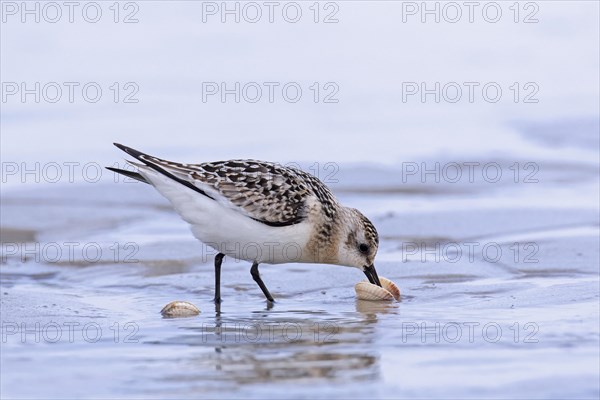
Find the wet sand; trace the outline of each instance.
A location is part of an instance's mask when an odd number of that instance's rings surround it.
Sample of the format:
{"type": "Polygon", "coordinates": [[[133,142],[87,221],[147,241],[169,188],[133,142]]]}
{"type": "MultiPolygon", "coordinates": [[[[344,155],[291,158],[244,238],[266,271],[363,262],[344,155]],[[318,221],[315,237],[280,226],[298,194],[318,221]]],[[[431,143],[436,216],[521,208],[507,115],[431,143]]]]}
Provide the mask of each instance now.
{"type": "Polygon", "coordinates": [[[599,394],[599,250],[598,181],[589,166],[572,164],[565,179],[565,167],[548,164],[539,169],[547,173],[538,185],[472,183],[464,186],[418,184],[408,191],[396,182],[393,174],[373,174],[370,181],[377,190],[362,190],[362,175],[349,169],[334,189],[345,204],[360,208],[374,220],[382,238],[377,264],[378,273],[395,281],[403,292],[400,303],[376,303],[355,300],[353,285],[364,277],[359,271],[345,267],[293,264],[261,267],[261,274],[277,301],[270,308],[249,273],[250,264],[226,258],[223,267],[222,307],[217,311],[213,302],[213,260],[161,197],[142,184],[78,184],[13,190],[2,194],[2,262],[1,266],[2,368],[2,398],[144,397],[155,398],[353,398],[597,398],[599,394]],[[162,319],[159,310],[171,300],[189,300],[202,310],[196,318],[162,319]],[[63,250],[60,258],[54,256],[56,248],[63,250]],[[584,178],[568,180],[569,174],[584,178]]]}

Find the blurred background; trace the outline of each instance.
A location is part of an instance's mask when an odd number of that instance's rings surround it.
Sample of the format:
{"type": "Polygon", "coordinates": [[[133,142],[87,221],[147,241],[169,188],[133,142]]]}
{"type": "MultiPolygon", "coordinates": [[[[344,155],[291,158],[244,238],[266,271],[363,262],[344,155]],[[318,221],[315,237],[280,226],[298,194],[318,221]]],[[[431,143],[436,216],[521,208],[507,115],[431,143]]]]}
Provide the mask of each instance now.
{"type": "Polygon", "coordinates": [[[269,23],[269,7],[255,3],[155,2],[100,4],[101,16],[95,24],[96,7],[73,6],[73,22],[69,23],[69,7],[60,7],[61,19],[51,24],[57,9],[42,2],[32,2],[29,9],[39,8],[39,24],[19,3],[3,2],[2,47],[3,116],[2,159],[9,161],[114,161],[116,153],[108,146],[115,140],[152,152],[194,161],[240,157],[289,161],[347,161],[394,164],[426,157],[500,156],[597,161],[598,93],[597,3],[591,2],[523,2],[491,8],[487,2],[471,7],[446,3],[387,2],[299,3],[298,8],[281,3],[271,11],[273,22],[269,23]],[[63,94],[54,104],[56,89],[50,85],[37,103],[33,94],[22,96],[22,82],[27,90],[57,82],[63,94]],[[293,85],[286,100],[282,92],[287,83],[297,83],[303,92],[297,97],[293,85]],[[220,85],[231,91],[239,83],[238,96],[230,93],[222,102],[220,85]],[[219,86],[219,93],[209,94],[213,89],[202,84],[212,82],[219,86]],[[248,83],[257,83],[263,92],[260,98],[253,84],[241,93],[248,83]],[[87,83],[96,83],[103,93],[96,97],[96,85],[83,89],[87,83]],[[421,82],[430,92],[422,102],[421,82]],[[456,87],[450,83],[458,84],[463,96],[456,102],[456,87]],[[75,82],[71,103],[67,82],[75,82]],[[266,82],[274,82],[272,103],[266,82]],[[9,81],[20,85],[14,96],[9,81]],[[247,22],[255,19],[256,9],[262,14],[257,23],[247,22]],[[316,104],[314,82],[320,88],[316,104]],[[473,82],[472,99],[466,82],[473,82]],[[294,24],[295,15],[300,9],[301,17],[294,24]]]}
{"type": "Polygon", "coordinates": [[[253,397],[416,397],[597,398],[599,394],[599,108],[599,4],[587,1],[447,2],[356,1],[240,2],[143,1],[85,2],[1,1],[1,67],[2,251],[2,397],[253,397]],[[225,261],[222,314],[212,306],[212,259],[161,197],[149,187],[122,179],[101,167],[124,167],[123,154],[111,145],[116,141],[161,158],[190,163],[236,158],[253,158],[297,165],[323,179],[345,204],[361,209],[377,225],[382,241],[377,263],[380,274],[395,280],[404,295],[400,304],[369,304],[355,300],[352,286],[363,277],[343,267],[293,265],[265,267],[260,271],[280,302],[267,310],[244,262],[225,261]],[[165,303],[181,298],[194,302],[203,311],[198,319],[162,320],[157,313],[165,303]]]}

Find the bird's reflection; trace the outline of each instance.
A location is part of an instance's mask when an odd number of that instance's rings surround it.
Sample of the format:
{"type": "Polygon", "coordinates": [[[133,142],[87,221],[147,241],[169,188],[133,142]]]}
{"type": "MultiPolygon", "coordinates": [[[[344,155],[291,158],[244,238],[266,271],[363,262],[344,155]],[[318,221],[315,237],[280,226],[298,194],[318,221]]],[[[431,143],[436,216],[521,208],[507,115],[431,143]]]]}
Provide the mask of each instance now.
{"type": "Polygon", "coordinates": [[[376,380],[379,376],[377,333],[378,316],[398,312],[399,303],[356,301],[356,312],[346,315],[337,313],[282,310],[277,312],[273,303],[268,303],[265,310],[252,314],[252,318],[236,316],[236,311],[221,312],[221,305],[216,303],[214,316],[198,327],[184,327],[185,334],[171,339],[170,343],[176,342],[198,347],[200,351],[190,352],[190,356],[186,361],[185,378],[179,373],[175,379],[220,380],[238,384],[242,383],[275,382],[311,379],[315,381],[346,380],[376,380]],[[212,352],[202,351],[212,347],[212,352]],[[203,338],[198,341],[198,332],[203,338]]]}

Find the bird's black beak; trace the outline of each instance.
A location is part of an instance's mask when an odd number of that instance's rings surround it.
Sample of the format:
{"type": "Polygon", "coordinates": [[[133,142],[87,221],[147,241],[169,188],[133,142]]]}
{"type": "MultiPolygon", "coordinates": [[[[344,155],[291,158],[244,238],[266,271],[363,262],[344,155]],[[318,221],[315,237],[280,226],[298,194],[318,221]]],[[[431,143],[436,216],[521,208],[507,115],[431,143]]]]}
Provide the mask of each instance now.
{"type": "Polygon", "coordinates": [[[369,281],[372,284],[378,285],[380,287],[382,286],[378,276],[375,268],[373,264],[369,266],[365,266],[363,270],[369,281]]]}

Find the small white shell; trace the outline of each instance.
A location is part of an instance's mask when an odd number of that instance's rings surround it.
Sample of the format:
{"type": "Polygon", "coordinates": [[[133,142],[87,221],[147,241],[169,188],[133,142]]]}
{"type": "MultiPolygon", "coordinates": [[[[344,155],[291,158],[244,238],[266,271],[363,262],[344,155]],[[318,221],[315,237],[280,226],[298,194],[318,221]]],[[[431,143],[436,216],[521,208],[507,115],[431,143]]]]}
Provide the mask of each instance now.
{"type": "Polygon", "coordinates": [[[355,290],[358,300],[379,301],[390,301],[394,299],[399,300],[400,298],[400,292],[397,286],[391,281],[383,277],[379,277],[382,287],[380,287],[367,281],[361,281],[355,285],[355,290]]]}
{"type": "Polygon", "coordinates": [[[189,302],[185,301],[172,301],[163,307],[163,309],[159,312],[165,317],[173,318],[180,317],[189,317],[199,315],[200,311],[195,305],[189,302]]]}

